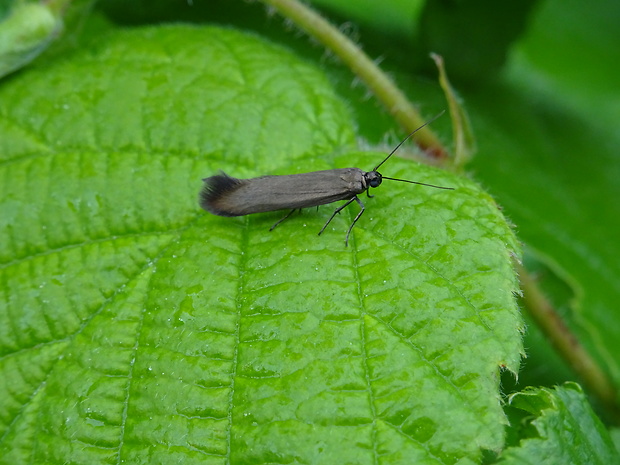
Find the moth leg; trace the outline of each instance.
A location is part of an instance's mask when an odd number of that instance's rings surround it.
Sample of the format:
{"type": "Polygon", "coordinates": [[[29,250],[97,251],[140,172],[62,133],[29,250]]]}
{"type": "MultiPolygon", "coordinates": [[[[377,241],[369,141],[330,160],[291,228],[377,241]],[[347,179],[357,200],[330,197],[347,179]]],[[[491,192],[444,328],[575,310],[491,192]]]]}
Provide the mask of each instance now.
{"type": "MultiPolygon", "coordinates": [[[[358,196],[355,196],[350,199],[344,204],[335,210],[318,234],[319,235],[323,234],[322,233],[337,214],[345,208],[355,200],[359,203],[361,204],[361,203],[357,197],[358,196]]],[[[362,206],[363,208],[363,203],[362,206]]]]}
{"type": "Polygon", "coordinates": [[[369,198],[373,198],[374,196],[375,195],[370,195],[369,193],[369,189],[370,188],[366,189],[366,193],[369,198]]]}
{"type": "Polygon", "coordinates": [[[360,205],[361,209],[360,211],[354,219],[352,223],[347,232],[345,242],[345,246],[348,246],[349,234],[350,236],[351,231],[356,223],[365,211],[365,207],[363,203],[361,202],[357,196],[356,196],[351,200],[356,200],[359,205],[360,205]]]}
{"type": "Polygon", "coordinates": [[[292,209],[291,211],[287,213],[284,217],[279,220],[271,227],[269,231],[271,231],[277,226],[284,221],[290,216],[297,210],[300,210],[301,212],[301,209],[292,209]]]}

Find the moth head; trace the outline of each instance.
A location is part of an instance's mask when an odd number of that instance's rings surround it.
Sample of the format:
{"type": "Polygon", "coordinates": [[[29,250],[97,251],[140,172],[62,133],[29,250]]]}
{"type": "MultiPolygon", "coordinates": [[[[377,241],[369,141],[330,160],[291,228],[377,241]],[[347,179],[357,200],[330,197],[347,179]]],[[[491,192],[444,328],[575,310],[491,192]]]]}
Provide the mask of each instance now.
{"type": "Polygon", "coordinates": [[[365,175],[366,184],[367,186],[375,188],[379,186],[382,182],[382,176],[379,172],[375,171],[370,171],[372,172],[367,172],[365,175]]]}

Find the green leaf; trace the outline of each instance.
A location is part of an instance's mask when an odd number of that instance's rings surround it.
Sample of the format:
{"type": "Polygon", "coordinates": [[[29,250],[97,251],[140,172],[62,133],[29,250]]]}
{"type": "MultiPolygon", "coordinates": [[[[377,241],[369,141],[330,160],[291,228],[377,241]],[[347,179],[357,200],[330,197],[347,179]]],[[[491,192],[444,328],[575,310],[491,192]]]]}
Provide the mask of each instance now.
{"type": "MultiPolygon", "coordinates": [[[[616,124],[620,99],[617,85],[611,90],[611,77],[620,73],[620,61],[613,59],[598,60],[595,67],[589,61],[598,56],[618,56],[613,44],[620,40],[620,31],[615,25],[620,11],[618,2],[604,2],[567,9],[564,2],[545,3],[506,71],[507,77],[502,83],[487,87],[467,100],[478,116],[473,126],[478,128],[479,153],[471,166],[494,194],[509,216],[518,226],[519,236],[537,256],[553,270],[553,275],[540,274],[540,280],[554,280],[558,275],[569,285],[574,298],[561,304],[569,327],[575,328],[575,335],[613,380],[616,387],[620,384],[620,348],[617,343],[620,332],[620,313],[616,310],[620,292],[620,263],[613,258],[620,255],[620,245],[616,232],[619,228],[620,164],[617,155],[620,145],[616,124]],[[549,43],[549,30],[558,42],[549,43]],[[553,62],[546,59],[553,54],[553,62]]],[[[544,365],[525,365],[539,373],[549,369],[546,357],[544,365]]],[[[531,353],[540,352],[536,344],[528,341],[531,353]]],[[[538,353],[537,358],[542,360],[545,353],[538,353]]],[[[551,386],[565,378],[556,378],[551,386]]]]}
{"type": "MultiPolygon", "coordinates": [[[[46,3],[33,3],[19,2],[14,4],[10,12],[4,17],[0,17],[0,77],[8,74],[30,62],[42,52],[59,33],[62,28],[62,20],[54,8],[46,3]]],[[[0,14],[6,13],[2,7],[0,14]]]]}
{"type": "Polygon", "coordinates": [[[508,3],[497,9],[493,0],[468,0],[470,1],[437,2],[427,1],[420,17],[418,39],[426,51],[440,54],[449,65],[450,75],[464,79],[476,81],[492,79],[504,65],[510,46],[523,31],[531,11],[537,2],[536,0],[527,0],[508,3]]]}
{"type": "Polygon", "coordinates": [[[350,247],[344,248],[344,234],[358,209],[352,205],[317,238],[334,205],[305,211],[268,232],[281,213],[222,219],[200,210],[196,201],[202,178],[223,169],[239,177],[355,166],[370,169],[385,155],[352,151],[353,132],[350,115],[321,72],[282,49],[256,37],[226,29],[177,25],[113,32],[93,46],[55,63],[24,72],[0,86],[0,273],[0,463],[376,463],[471,463],[479,460],[482,449],[501,449],[505,419],[499,400],[498,366],[516,372],[520,360],[522,323],[515,302],[516,282],[511,261],[519,254],[514,235],[491,198],[470,181],[398,158],[385,164],[385,175],[456,188],[451,192],[386,180],[373,198],[362,198],[367,210],[353,230],[350,247]]]}
{"type": "Polygon", "coordinates": [[[354,2],[343,0],[313,0],[312,3],[324,8],[338,13],[344,18],[348,18],[355,19],[355,24],[364,25],[379,29],[384,29],[389,30],[391,34],[413,35],[411,31],[413,19],[417,16],[424,5],[424,1],[418,0],[385,0],[381,1],[371,0],[358,0],[354,2]]]}
{"type": "Polygon", "coordinates": [[[592,410],[580,387],[573,383],[567,383],[563,386],[552,389],[528,389],[511,397],[511,406],[528,412],[535,417],[526,420],[536,429],[529,429],[527,434],[518,447],[510,447],[503,452],[499,464],[553,464],[562,463],[578,465],[588,465],[620,463],[620,457],[607,430],[592,410]]]}

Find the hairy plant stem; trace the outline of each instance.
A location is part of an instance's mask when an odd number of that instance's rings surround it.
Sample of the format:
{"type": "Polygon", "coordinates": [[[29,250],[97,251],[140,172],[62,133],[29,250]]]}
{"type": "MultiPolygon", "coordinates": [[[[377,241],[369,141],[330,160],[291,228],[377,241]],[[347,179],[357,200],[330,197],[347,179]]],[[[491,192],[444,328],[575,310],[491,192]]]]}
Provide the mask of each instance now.
{"type": "Polygon", "coordinates": [[[607,413],[612,416],[615,423],[620,422],[620,408],[615,388],[606,374],[580,343],[559,315],[552,304],[539,287],[535,278],[519,264],[518,268],[522,289],[524,294],[523,298],[527,309],[530,314],[558,352],[569,364],[581,379],[590,393],[597,397],[608,410],[607,413]]]}
{"type": "MultiPolygon", "coordinates": [[[[406,132],[410,133],[424,124],[425,120],[409,101],[404,94],[384,72],[352,41],[316,12],[296,0],[261,0],[266,4],[274,8],[283,16],[293,21],[295,25],[320,42],[328,49],[341,59],[353,72],[373,93],[406,132]]],[[[415,139],[419,147],[430,157],[439,161],[448,159],[448,153],[434,133],[426,126],[418,132],[415,139]]]]}

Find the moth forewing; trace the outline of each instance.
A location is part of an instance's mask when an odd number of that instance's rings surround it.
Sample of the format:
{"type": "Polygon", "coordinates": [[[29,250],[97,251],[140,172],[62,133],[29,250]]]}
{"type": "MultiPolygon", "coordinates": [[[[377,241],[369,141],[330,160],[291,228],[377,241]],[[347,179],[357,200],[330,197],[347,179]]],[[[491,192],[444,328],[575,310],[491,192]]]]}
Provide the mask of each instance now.
{"type": "Polygon", "coordinates": [[[357,168],[344,168],[281,176],[266,176],[249,179],[232,178],[224,173],[204,179],[205,184],[200,197],[200,204],[203,209],[220,216],[236,216],[287,209],[297,209],[322,205],[336,201],[349,199],[367,189],[363,171],[357,168]]]}

